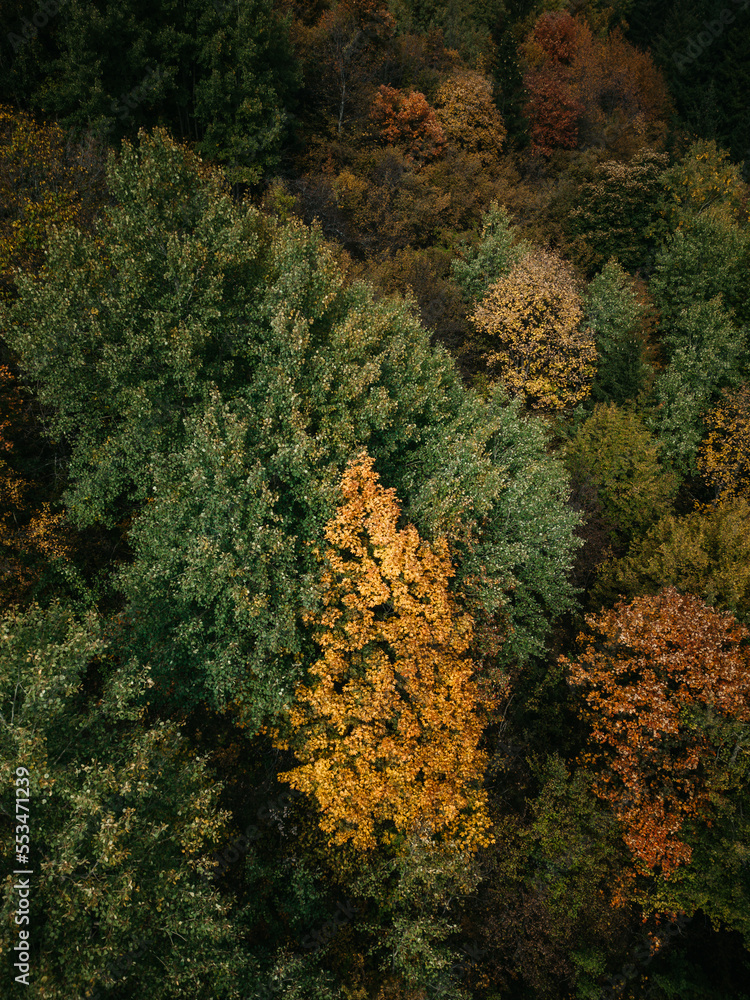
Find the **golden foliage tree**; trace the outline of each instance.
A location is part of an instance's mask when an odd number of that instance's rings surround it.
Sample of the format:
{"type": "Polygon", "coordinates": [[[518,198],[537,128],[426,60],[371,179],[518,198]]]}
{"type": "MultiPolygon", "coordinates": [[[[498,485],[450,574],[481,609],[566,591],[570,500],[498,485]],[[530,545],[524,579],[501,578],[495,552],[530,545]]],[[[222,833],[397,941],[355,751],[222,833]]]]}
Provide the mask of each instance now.
{"type": "Polygon", "coordinates": [[[371,459],[365,452],[347,466],[341,485],[344,502],[326,528],[327,549],[322,613],[307,618],[316,625],[316,640],[323,655],[310,669],[310,684],[298,687],[290,718],[292,734],[286,740],[275,734],[279,746],[293,746],[301,766],[278,776],[299,790],[314,796],[321,811],[320,827],[338,844],[349,842],[358,849],[368,849],[398,833],[444,837],[470,850],[489,843],[486,795],[481,785],[486,759],[479,746],[482,729],[478,689],[471,676],[475,666],[467,654],[473,636],[472,617],[459,612],[448,593],[448,582],[453,572],[445,540],[431,544],[421,539],[413,525],[397,531],[399,509],[394,490],[381,487],[371,459]]]}
{"type": "Polygon", "coordinates": [[[491,376],[502,381],[512,397],[520,397],[533,409],[557,410],[576,405],[588,396],[595,371],[596,351],[593,331],[583,326],[583,314],[577,282],[569,265],[554,253],[538,249],[525,256],[491,288],[470,318],[480,336],[480,345],[491,376]]]}
{"type": "Polygon", "coordinates": [[[700,472],[715,491],[716,503],[723,504],[741,498],[750,499],[750,387],[747,383],[736,389],[725,389],[718,404],[710,410],[706,419],[707,433],[702,443],[697,459],[697,465],[700,472]]]}
{"type": "Polygon", "coordinates": [[[438,91],[435,99],[438,120],[448,141],[453,145],[479,157],[485,166],[496,161],[500,153],[507,134],[503,120],[493,100],[492,81],[487,77],[475,71],[464,70],[454,74],[445,81],[438,91]]]}
{"type": "Polygon", "coordinates": [[[581,650],[576,661],[560,658],[570,668],[569,682],[583,691],[584,713],[591,725],[592,751],[583,758],[597,773],[595,792],[610,804],[624,828],[624,840],[636,858],[636,870],[647,874],[659,867],[663,876],[691,859],[691,848],[679,837],[686,820],[709,818],[712,799],[712,772],[721,767],[721,720],[747,721],[750,717],[750,653],[747,643],[750,633],[728,613],[718,613],[695,597],[670,587],[653,597],[637,597],[629,604],[620,601],[613,609],[585,618],[591,632],[577,637],[581,650]]]}

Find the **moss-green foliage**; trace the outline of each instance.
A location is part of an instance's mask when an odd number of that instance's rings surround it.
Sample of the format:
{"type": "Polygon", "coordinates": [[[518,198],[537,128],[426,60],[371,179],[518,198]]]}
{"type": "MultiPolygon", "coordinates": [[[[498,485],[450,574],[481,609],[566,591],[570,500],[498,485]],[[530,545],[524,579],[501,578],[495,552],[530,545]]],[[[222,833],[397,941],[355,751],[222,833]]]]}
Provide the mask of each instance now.
{"type": "Polygon", "coordinates": [[[529,245],[518,237],[513,230],[507,210],[494,201],[482,220],[482,228],[478,246],[465,248],[460,258],[454,262],[451,269],[454,277],[468,302],[477,302],[482,299],[490,287],[511,270],[530,249],[529,245]]]}
{"type": "Polygon", "coordinates": [[[750,239],[746,230],[725,219],[718,210],[709,210],[686,222],[670,236],[657,256],[651,287],[657,304],[662,312],[663,322],[668,331],[684,310],[697,301],[708,301],[719,296],[722,307],[739,323],[746,323],[750,318],[750,309],[747,302],[748,270],[750,263],[750,239]]]}
{"type": "Polygon", "coordinates": [[[578,205],[570,213],[566,234],[570,255],[592,276],[614,256],[627,271],[648,270],[653,264],[654,254],[666,229],[660,204],[662,194],[660,176],[668,163],[668,156],[645,148],[627,163],[609,161],[596,166],[592,180],[583,184],[578,196],[578,205]]]}
{"type": "Polygon", "coordinates": [[[642,342],[636,335],[636,328],[643,309],[630,285],[623,268],[612,259],[588,286],[583,296],[584,321],[595,333],[597,354],[597,368],[591,391],[591,397],[594,402],[611,402],[621,405],[636,398],[643,387],[646,370],[642,342]]]}
{"type": "MultiPolygon", "coordinates": [[[[115,982],[132,994],[161,998],[196,997],[210,975],[214,997],[238,1000],[237,979],[244,966],[236,927],[229,918],[231,907],[199,876],[210,869],[210,852],[226,836],[227,815],[218,808],[219,786],[213,781],[204,758],[194,756],[174,723],[147,722],[142,702],[152,682],[147,668],[120,660],[117,644],[106,637],[102,622],[93,611],[82,617],[59,603],[44,611],[36,608],[6,616],[0,624],[1,770],[4,789],[14,789],[18,766],[30,775],[29,852],[33,898],[29,928],[33,942],[31,982],[44,983],[44,993],[55,1000],[76,996],[113,995],[115,982]],[[98,695],[91,682],[98,672],[101,686],[98,695]],[[184,956],[174,949],[175,939],[185,948],[184,956]]],[[[4,952],[16,945],[18,928],[12,917],[19,902],[10,874],[3,883],[1,936],[4,952]]],[[[14,827],[3,823],[2,836],[6,857],[13,853],[14,827]]]]}
{"type": "Polygon", "coordinates": [[[745,622],[750,621],[750,542],[747,531],[747,518],[750,513],[746,500],[739,500],[710,511],[696,511],[685,516],[665,515],[641,537],[635,539],[626,555],[603,566],[592,600],[609,604],[617,594],[630,598],[640,594],[656,594],[663,586],[672,585],[681,591],[697,595],[713,606],[732,613],[745,622]]]}
{"type": "Polygon", "coordinates": [[[637,414],[631,410],[618,408],[613,404],[598,404],[591,415],[580,427],[565,451],[566,462],[574,478],[580,482],[589,481],[595,489],[601,510],[609,526],[612,540],[622,546],[668,511],[677,489],[676,477],[662,467],[659,459],[660,445],[649,432],[637,414]]]}
{"type": "MultiPolygon", "coordinates": [[[[531,156],[518,48],[541,15],[567,6],[551,0],[208,0],[45,3],[46,15],[10,0],[0,8],[0,86],[5,106],[2,230],[7,262],[0,353],[8,395],[0,421],[0,515],[8,548],[0,675],[0,760],[8,792],[16,765],[32,761],[35,872],[33,990],[53,999],[137,996],[199,1000],[499,1000],[741,998],[748,979],[747,724],[719,724],[709,708],[693,721],[707,739],[693,775],[709,781],[712,824],[684,825],[692,857],[666,881],[657,871],[629,883],[616,819],[593,794],[584,758],[588,735],[557,655],[571,652],[582,611],[676,586],[750,623],[748,505],[724,494],[711,510],[695,462],[714,427],[711,408],[750,375],[747,196],[738,161],[750,158],[743,13],[680,72],[674,60],[717,14],[706,0],[580,0],[569,8],[580,25],[579,138],[586,148],[531,156]],[[276,777],[294,764],[259,729],[283,723],[315,656],[306,612],[322,611],[319,556],[345,464],[364,447],[424,540],[447,539],[452,564],[451,599],[475,618],[475,679],[486,700],[486,788],[496,845],[472,858],[403,836],[365,856],[325,844],[312,800],[281,807],[276,777]],[[566,333],[586,343],[565,370],[586,397],[576,411],[531,418],[504,394],[469,336],[469,316],[494,285],[532,305],[560,267],[573,291],[566,333]],[[394,134],[388,147],[370,117],[380,86],[397,88],[407,106],[422,92],[446,135],[424,163],[394,134]],[[678,111],[662,148],[664,96],[640,86],[650,54],[635,56],[611,29],[618,23],[668,70],[678,111]],[[532,243],[541,251],[526,293],[517,268],[532,243]],[[18,107],[55,118],[72,131],[26,123],[18,107]],[[106,170],[99,152],[137,129],[106,170]],[[86,613],[58,605],[67,592],[86,595],[86,613]],[[29,577],[41,551],[53,557],[42,580],[29,577]],[[681,933],[666,941],[664,925],[676,913],[681,933]],[[228,185],[197,153],[225,165],[228,185]],[[51,607],[24,609],[34,593],[51,607]]],[[[5,879],[3,950],[15,943],[11,881],[5,879]]],[[[553,330],[543,346],[554,363],[569,348],[553,330]]],[[[528,400],[558,406],[542,376],[528,400]]],[[[6,811],[1,827],[5,856],[12,857],[13,824],[6,811]]],[[[654,767],[649,786],[669,792],[670,772],[654,767]]],[[[526,314],[513,345],[524,364],[526,314]]]]}
{"type": "Polygon", "coordinates": [[[662,440],[666,456],[677,471],[683,474],[695,473],[697,451],[705,432],[705,415],[726,387],[738,385],[742,380],[748,359],[747,334],[734,323],[718,297],[707,302],[697,300],[673,317],[665,339],[669,354],[669,362],[653,384],[658,406],[649,421],[662,440]]]}

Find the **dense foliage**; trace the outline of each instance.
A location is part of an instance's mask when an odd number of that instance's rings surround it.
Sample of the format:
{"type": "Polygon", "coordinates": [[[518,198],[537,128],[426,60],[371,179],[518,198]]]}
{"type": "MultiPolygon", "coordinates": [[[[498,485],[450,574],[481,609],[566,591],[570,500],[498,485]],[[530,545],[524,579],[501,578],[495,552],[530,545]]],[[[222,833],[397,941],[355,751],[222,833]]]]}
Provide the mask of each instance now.
{"type": "Polygon", "coordinates": [[[0,11],[0,821],[7,870],[0,895],[0,941],[10,986],[42,1000],[271,1000],[750,1000],[750,271],[747,4],[734,0],[721,12],[702,0],[445,0],[44,0],[7,0],[0,11]]]}

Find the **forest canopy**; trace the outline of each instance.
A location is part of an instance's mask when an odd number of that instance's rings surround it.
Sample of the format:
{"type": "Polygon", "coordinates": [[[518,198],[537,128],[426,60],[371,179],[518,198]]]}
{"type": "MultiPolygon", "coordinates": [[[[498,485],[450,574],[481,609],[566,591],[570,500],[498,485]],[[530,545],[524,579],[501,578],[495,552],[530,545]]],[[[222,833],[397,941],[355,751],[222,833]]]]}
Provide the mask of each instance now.
{"type": "Polygon", "coordinates": [[[750,1000],[750,632],[750,269],[747,14],[739,0],[718,12],[705,3],[508,0],[244,0],[7,2],[0,11],[0,751],[2,847],[18,868],[2,880],[0,950],[15,956],[14,979],[41,1000],[270,1000],[672,1000],[750,1000]]]}

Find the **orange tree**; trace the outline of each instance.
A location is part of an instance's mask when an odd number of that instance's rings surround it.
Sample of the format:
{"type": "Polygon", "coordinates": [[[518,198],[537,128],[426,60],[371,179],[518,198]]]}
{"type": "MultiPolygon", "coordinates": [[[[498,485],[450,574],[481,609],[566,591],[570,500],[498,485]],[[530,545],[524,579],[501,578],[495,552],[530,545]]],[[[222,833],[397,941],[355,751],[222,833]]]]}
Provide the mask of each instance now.
{"type": "Polygon", "coordinates": [[[403,146],[408,157],[418,161],[424,161],[436,158],[444,149],[446,142],[443,131],[434,111],[426,101],[424,94],[416,91],[407,94],[393,87],[381,84],[374,99],[370,117],[379,130],[382,138],[389,144],[403,146]]]}
{"type": "Polygon", "coordinates": [[[316,641],[323,655],[310,668],[310,682],[299,686],[290,714],[291,732],[279,745],[293,747],[301,765],[278,776],[316,799],[321,811],[320,825],[338,845],[351,841],[356,848],[369,849],[383,836],[383,823],[401,834],[445,835],[472,849],[488,843],[485,794],[480,785],[486,757],[478,748],[481,735],[478,688],[472,680],[474,664],[467,654],[472,638],[472,618],[460,612],[448,594],[448,582],[453,573],[446,541],[423,542],[413,524],[397,531],[399,512],[394,490],[381,487],[370,456],[363,452],[347,466],[340,485],[344,501],[326,528],[327,548],[322,611],[307,618],[317,626],[316,641]]]}
{"type": "Polygon", "coordinates": [[[735,727],[750,720],[750,654],[747,643],[750,633],[729,614],[715,611],[690,594],[683,595],[670,586],[654,597],[637,597],[629,604],[620,601],[613,609],[585,618],[590,631],[578,636],[579,654],[575,660],[560,658],[569,669],[569,682],[581,691],[581,712],[591,725],[591,749],[582,759],[596,773],[595,792],[610,805],[624,829],[624,840],[633,855],[635,873],[669,875],[691,859],[692,849],[683,835],[683,827],[713,817],[713,806],[722,804],[716,788],[729,789],[742,740],[735,727]]]}

